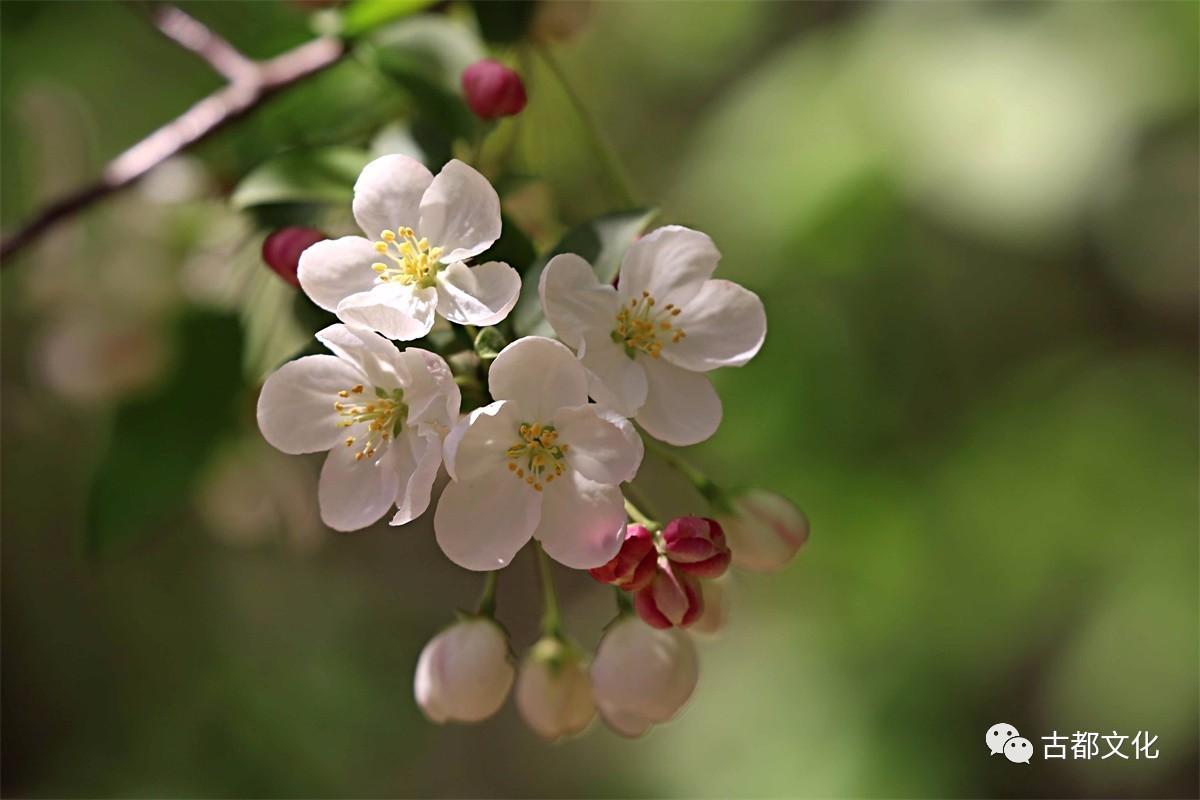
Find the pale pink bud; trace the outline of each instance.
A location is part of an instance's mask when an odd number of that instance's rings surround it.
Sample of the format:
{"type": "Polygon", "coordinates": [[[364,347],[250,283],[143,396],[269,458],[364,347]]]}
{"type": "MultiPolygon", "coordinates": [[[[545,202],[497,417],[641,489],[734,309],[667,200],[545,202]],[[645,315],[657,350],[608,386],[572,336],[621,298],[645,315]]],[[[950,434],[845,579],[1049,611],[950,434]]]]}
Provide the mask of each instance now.
{"type": "Polygon", "coordinates": [[[525,107],[527,100],[524,84],[518,73],[494,60],[486,59],[474,63],[465,69],[460,79],[467,104],[476,115],[485,120],[515,115],[525,107]]]}
{"type": "Polygon", "coordinates": [[[701,613],[689,628],[689,632],[711,636],[717,634],[727,625],[730,612],[730,590],[731,574],[727,572],[720,579],[701,581],[701,587],[703,607],[701,613]]]}
{"type": "Polygon", "coordinates": [[[276,230],[266,237],[262,246],[262,257],[264,262],[283,279],[295,287],[300,287],[297,275],[298,263],[301,255],[308,247],[327,238],[325,234],[315,229],[301,226],[290,226],[276,230]]]}
{"type": "Polygon", "coordinates": [[[731,514],[721,516],[721,522],[732,552],[733,563],[736,567],[752,571],[768,572],[780,569],[790,562],[809,537],[809,522],[804,513],[789,500],[776,493],[760,489],[750,489],[733,497],[731,514]]]}
{"type": "Polygon", "coordinates": [[[730,552],[721,526],[713,519],[690,516],[673,519],[663,531],[664,551],[677,570],[702,578],[716,578],[725,572],[730,562],[730,552]]]}
{"type": "Polygon", "coordinates": [[[478,722],[496,713],[504,702],[514,681],[515,670],[510,658],[507,634],[494,621],[485,617],[474,617],[459,621],[434,637],[425,647],[419,657],[414,682],[415,697],[426,717],[437,724],[450,721],[478,722]]]}
{"type": "Polygon", "coordinates": [[[625,616],[611,624],[600,642],[590,670],[594,700],[602,719],[617,732],[628,737],[642,736],[651,726],[671,720],[692,695],[699,676],[698,658],[694,645],[686,634],[678,630],[654,630],[635,617],[625,616]]]}
{"type": "Polygon", "coordinates": [[[544,637],[533,647],[522,663],[518,677],[515,696],[517,708],[525,721],[538,735],[548,740],[574,735],[584,730],[595,716],[595,708],[586,664],[574,648],[553,637],[544,637]]]}
{"type": "Polygon", "coordinates": [[[685,627],[693,623],[703,610],[702,594],[698,582],[694,577],[677,571],[674,564],[665,556],[659,556],[657,563],[657,569],[652,582],[636,593],[634,606],[639,616],[650,626],[663,629],[675,626],[685,627]]]}
{"type": "Polygon", "coordinates": [[[616,586],[626,591],[635,592],[648,585],[655,575],[657,556],[653,534],[642,525],[628,525],[625,539],[619,552],[607,564],[589,570],[590,575],[598,581],[616,586]]]}

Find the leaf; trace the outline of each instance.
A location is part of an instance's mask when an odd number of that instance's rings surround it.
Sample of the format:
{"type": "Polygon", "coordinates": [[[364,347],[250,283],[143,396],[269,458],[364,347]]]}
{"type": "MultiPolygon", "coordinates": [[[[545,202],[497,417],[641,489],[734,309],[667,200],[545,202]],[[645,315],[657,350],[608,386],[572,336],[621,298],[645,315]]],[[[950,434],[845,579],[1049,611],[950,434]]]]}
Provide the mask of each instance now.
{"type": "Polygon", "coordinates": [[[495,359],[508,343],[507,339],[497,328],[489,326],[480,330],[474,341],[475,351],[482,361],[487,361],[495,359]]]}
{"type": "Polygon", "coordinates": [[[192,311],[181,320],[176,333],[175,370],[158,389],[117,409],[110,447],[97,466],[90,492],[84,547],[94,555],[143,535],[152,525],[166,522],[171,512],[185,503],[192,485],[218,444],[237,427],[243,384],[241,376],[242,335],[235,316],[209,311],[192,311]]]}
{"type": "Polygon", "coordinates": [[[472,0],[471,5],[475,13],[481,33],[486,41],[492,44],[511,44],[525,37],[539,5],[528,0],[472,0]]]}
{"type": "Polygon", "coordinates": [[[332,203],[350,202],[353,186],[360,172],[369,160],[369,155],[362,150],[346,147],[328,147],[293,150],[266,161],[253,170],[240,181],[231,197],[231,204],[239,210],[259,205],[287,203],[292,204],[321,202],[332,203]]]}
{"type": "Polygon", "coordinates": [[[346,37],[359,36],[385,24],[410,16],[433,4],[431,0],[355,0],[341,13],[341,34],[346,37]]]}
{"type": "Polygon", "coordinates": [[[532,265],[536,257],[536,252],[532,243],[520,228],[508,217],[502,214],[502,231],[499,239],[495,241],[489,249],[475,258],[472,262],[478,264],[493,261],[501,261],[522,272],[532,265]]]}
{"type": "Polygon", "coordinates": [[[615,279],[625,252],[658,211],[652,208],[612,213],[595,218],[570,230],[555,247],[534,263],[522,277],[521,296],[512,315],[514,330],[520,335],[553,335],[553,331],[545,321],[541,307],[538,291],[542,271],[550,259],[562,253],[574,253],[589,261],[601,283],[610,283],[615,279]]]}

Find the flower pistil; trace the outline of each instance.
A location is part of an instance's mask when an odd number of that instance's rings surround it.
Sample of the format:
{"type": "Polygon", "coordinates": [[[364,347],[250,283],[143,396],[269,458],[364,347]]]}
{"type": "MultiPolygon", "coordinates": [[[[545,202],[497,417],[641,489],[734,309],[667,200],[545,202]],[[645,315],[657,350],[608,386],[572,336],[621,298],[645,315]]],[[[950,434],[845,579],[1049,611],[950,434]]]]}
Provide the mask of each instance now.
{"type": "Polygon", "coordinates": [[[336,421],[338,426],[347,428],[364,423],[367,429],[357,436],[348,436],[343,443],[348,448],[361,443],[361,448],[355,455],[356,462],[374,456],[380,444],[398,436],[407,418],[408,406],[404,401],[404,390],[399,388],[388,391],[378,387],[374,388],[375,400],[361,399],[366,389],[361,383],[338,392],[339,400],[333,404],[340,418],[336,421]]]}
{"type": "Polygon", "coordinates": [[[435,286],[435,277],[440,265],[439,259],[443,251],[442,247],[432,247],[426,238],[417,239],[414,230],[409,227],[401,227],[397,231],[383,230],[380,235],[381,239],[373,244],[376,252],[390,260],[393,266],[378,261],[371,266],[382,282],[398,282],[404,285],[414,285],[423,288],[435,286]]]}
{"type": "Polygon", "coordinates": [[[558,442],[558,433],[553,425],[522,423],[518,428],[520,439],[518,443],[508,448],[506,452],[508,470],[536,491],[541,492],[546,484],[563,475],[565,471],[565,457],[570,445],[558,442]]]}
{"type": "Polygon", "coordinates": [[[617,312],[616,325],[610,335],[614,342],[623,346],[626,356],[633,360],[639,351],[656,358],[660,357],[664,342],[678,343],[686,336],[685,332],[674,323],[674,319],[682,313],[680,308],[671,302],[657,310],[655,298],[648,291],[643,291],[641,297],[632,299],[617,312]]]}

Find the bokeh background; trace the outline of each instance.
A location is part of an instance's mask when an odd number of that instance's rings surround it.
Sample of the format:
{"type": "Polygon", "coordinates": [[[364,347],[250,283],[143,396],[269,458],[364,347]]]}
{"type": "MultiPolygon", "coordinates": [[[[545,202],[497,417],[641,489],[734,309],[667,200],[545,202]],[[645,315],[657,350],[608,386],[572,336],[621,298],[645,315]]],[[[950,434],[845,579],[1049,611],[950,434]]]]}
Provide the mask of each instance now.
{"type": "MultiPolygon", "coordinates": [[[[428,725],[411,700],[411,674],[422,644],[478,593],[478,580],[442,558],[427,523],[334,536],[316,517],[316,458],[285,458],[261,442],[252,423],[256,381],[306,340],[303,303],[257,257],[270,226],[299,218],[347,231],[348,183],[336,153],[324,178],[290,186],[288,163],[312,164],[334,149],[419,152],[436,165],[463,146],[436,134],[464,123],[454,106],[457,69],[486,52],[471,6],[453,3],[382,28],[373,44],[9,259],[3,273],[3,791],[6,796],[778,796],[1197,796],[1198,738],[1197,324],[1198,24],[1196,3],[640,3],[542,4],[527,35],[550,50],[623,161],[640,203],[712,235],[723,252],[722,273],[762,294],[771,320],[767,344],[752,365],[716,374],[727,412],[722,430],[690,455],[719,481],[755,483],[791,495],[811,516],[814,537],[789,570],[769,576],[735,575],[731,624],[722,637],[702,642],[702,684],[680,719],[632,743],[597,725],[583,738],[549,747],[525,729],[510,703],[496,719],[474,727],[428,725]],[[1042,761],[1041,735],[1112,730],[1157,735],[1158,760],[1042,761]],[[983,733],[995,721],[1011,722],[1040,749],[1031,767],[987,756],[983,733]]],[[[0,4],[0,197],[5,230],[95,174],[114,155],[221,84],[204,63],[159,36],[139,6],[98,2],[0,4]]],[[[531,105],[491,133],[481,156],[501,186],[508,222],[543,251],[571,226],[623,206],[562,87],[528,43],[491,47],[526,75],[531,105]]],[[[271,56],[310,37],[322,3],[183,3],[183,7],[254,57],[271,56]]],[[[526,553],[500,576],[500,614],[522,649],[535,639],[536,575],[526,553]]],[[[570,631],[590,647],[612,612],[610,595],[584,575],[558,570],[570,631]]],[[[679,480],[648,459],[642,479],[667,513],[701,509],[679,480]]],[[[528,15],[484,8],[490,27],[528,15]]]]}

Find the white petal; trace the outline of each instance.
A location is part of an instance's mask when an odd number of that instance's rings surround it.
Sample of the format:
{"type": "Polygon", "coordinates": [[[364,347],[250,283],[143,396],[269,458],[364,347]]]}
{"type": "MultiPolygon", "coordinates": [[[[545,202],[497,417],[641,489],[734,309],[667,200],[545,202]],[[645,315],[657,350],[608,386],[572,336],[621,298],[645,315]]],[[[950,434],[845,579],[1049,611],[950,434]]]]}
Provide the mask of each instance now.
{"type": "Polygon", "coordinates": [[[460,621],[435,636],[421,652],[414,680],[414,692],[421,709],[432,721],[440,723],[450,720],[462,722],[478,722],[494,714],[503,704],[511,688],[516,673],[510,658],[507,634],[492,620],[476,617],[460,621]]]}
{"type": "Polygon", "coordinates": [[[503,262],[487,262],[470,268],[460,261],[453,264],[438,273],[438,313],[450,321],[461,324],[482,326],[493,325],[504,319],[514,307],[520,293],[521,279],[516,270],[503,262]]]}
{"type": "Polygon", "coordinates": [[[649,292],[661,307],[670,302],[682,307],[699,292],[716,268],[720,255],[714,243],[706,234],[680,226],[667,226],[658,228],[635,242],[626,252],[620,272],[618,291],[622,300],[641,297],[643,291],[649,292]]]}
{"type": "Polygon", "coordinates": [[[500,203],[496,191],[480,173],[459,160],[450,160],[432,181],[420,202],[420,222],[417,230],[418,236],[427,238],[432,246],[444,248],[440,260],[445,264],[464,260],[483,252],[499,238],[501,231],[500,203]]]}
{"type": "Polygon", "coordinates": [[[334,408],[338,391],[349,389],[363,380],[362,374],[350,364],[330,355],[311,355],[285,364],[268,378],[260,393],[257,406],[258,424],[265,439],[274,447],[286,453],[295,454],[329,450],[345,437],[345,430],[336,426],[339,416],[334,408]]]}
{"type": "Polygon", "coordinates": [[[434,430],[426,429],[421,432],[406,430],[390,444],[389,451],[393,451],[394,466],[400,481],[400,488],[395,502],[398,510],[389,523],[394,526],[403,525],[422,515],[429,505],[432,488],[442,461],[442,443],[440,435],[434,430]]]}
{"type": "Polygon", "coordinates": [[[432,173],[418,161],[405,155],[386,155],[373,161],[366,166],[355,183],[352,207],[354,216],[365,235],[374,242],[385,229],[394,231],[399,227],[418,227],[421,199],[433,180],[432,173]]]}
{"type": "Polygon", "coordinates": [[[340,358],[354,365],[364,375],[371,386],[392,389],[401,385],[397,369],[398,348],[391,342],[370,329],[355,325],[335,324],[315,333],[316,338],[340,358]]]}
{"type": "Polygon", "coordinates": [[[631,443],[620,426],[603,418],[600,414],[601,409],[593,404],[559,410],[553,421],[558,432],[560,441],[570,445],[568,461],[572,467],[586,477],[599,483],[612,485],[631,480],[637,472],[640,462],[640,449],[631,443]]]}
{"type": "Polygon", "coordinates": [[[427,423],[437,425],[448,430],[458,418],[461,394],[449,367],[441,357],[433,353],[419,348],[409,347],[397,356],[397,368],[400,378],[400,385],[404,390],[404,400],[408,407],[407,424],[412,425],[427,423]]]}
{"type": "Polygon", "coordinates": [[[596,414],[619,428],[628,443],[636,463],[640,466],[644,455],[644,443],[640,434],[633,423],[615,410],[600,405],[595,408],[596,414]]]}
{"type": "Polygon", "coordinates": [[[588,401],[586,372],[568,348],[559,342],[543,337],[531,336],[519,339],[505,347],[492,364],[489,373],[489,388],[494,399],[512,401],[525,422],[545,422],[550,420],[557,409],[582,405],[588,401]]]}
{"type": "Polygon", "coordinates": [[[315,243],[302,253],[298,265],[297,277],[304,292],[315,304],[328,311],[335,312],[340,302],[348,296],[369,290],[376,282],[377,276],[371,265],[380,259],[372,244],[362,237],[348,236],[315,243]]]}
{"type": "Polygon", "coordinates": [[[562,341],[572,348],[579,349],[590,331],[606,337],[615,324],[619,303],[616,290],[599,282],[590,264],[576,254],[561,254],[551,259],[543,271],[539,284],[539,294],[546,319],[562,341]]]}
{"type": "Polygon", "coordinates": [[[359,448],[340,446],[330,450],[321,471],[318,490],[318,498],[322,520],[331,528],[341,531],[352,531],[368,526],[382,517],[394,503],[400,484],[390,447],[384,447],[374,458],[354,459],[359,448]]]}
{"type": "Polygon", "coordinates": [[[446,438],[444,446],[444,458],[448,473],[453,480],[469,481],[491,474],[500,474],[505,468],[506,450],[517,442],[519,421],[514,406],[503,401],[498,401],[473,411],[456,425],[446,438]]]}
{"type": "Polygon", "coordinates": [[[636,419],[652,437],[677,446],[691,445],[709,438],[719,426],[722,414],[721,400],[706,375],[690,372],[660,359],[640,358],[647,375],[649,387],[646,403],[638,412],[636,419]]]}
{"type": "Polygon", "coordinates": [[[688,636],[677,628],[662,630],[653,629],[634,616],[625,616],[612,623],[599,643],[590,671],[596,704],[605,722],[627,737],[641,735],[650,724],[665,722],[674,717],[691,696],[698,679],[698,659],[695,647],[688,636]]]}
{"type": "Polygon", "coordinates": [[[415,288],[395,282],[377,284],[369,291],[359,293],[346,298],[338,305],[337,314],[343,321],[368,327],[392,339],[409,340],[420,338],[428,333],[433,324],[437,299],[436,288],[415,288]]]}
{"type": "Polygon", "coordinates": [[[618,487],[593,482],[574,470],[568,470],[563,477],[545,486],[540,519],[534,535],[542,544],[547,554],[562,564],[575,569],[587,569],[604,565],[616,555],[624,538],[626,518],[622,493],[618,487]]]}
{"type": "Polygon", "coordinates": [[[541,496],[504,469],[487,472],[471,481],[451,481],[443,491],[435,513],[434,526],[438,544],[450,560],[467,569],[479,571],[503,568],[527,542],[538,524],[541,496]]]}
{"type": "Polygon", "coordinates": [[[638,738],[645,734],[652,727],[652,723],[633,710],[617,709],[611,709],[607,711],[601,709],[601,715],[605,723],[617,733],[628,738],[638,738]]]}
{"type": "Polygon", "coordinates": [[[766,333],[766,315],[761,299],[754,293],[732,282],[723,280],[708,280],[697,295],[686,304],[674,325],[687,334],[681,341],[667,344],[662,351],[662,357],[679,366],[692,371],[706,371],[725,366],[741,366],[754,357],[762,346],[766,333]]]}
{"type": "Polygon", "coordinates": [[[646,401],[647,380],[644,368],[638,359],[630,359],[626,354],[623,346],[613,342],[606,333],[589,335],[581,352],[580,358],[588,373],[589,394],[599,403],[611,407],[626,416],[634,416],[646,401]]]}

